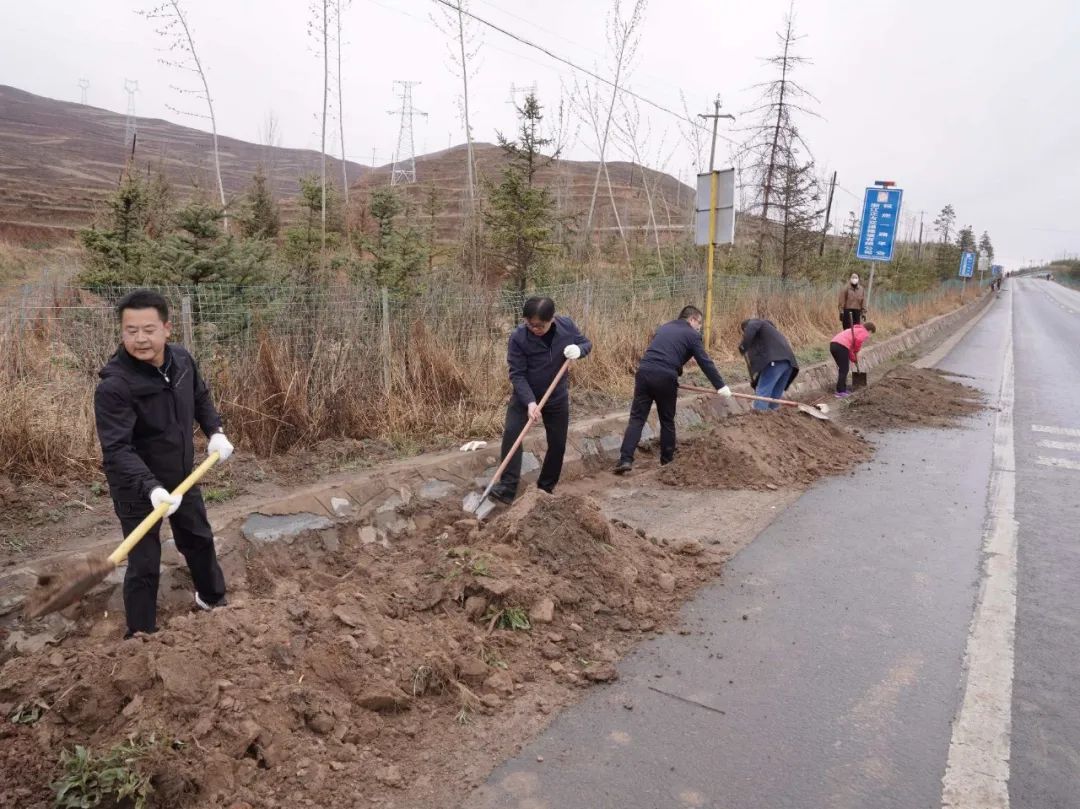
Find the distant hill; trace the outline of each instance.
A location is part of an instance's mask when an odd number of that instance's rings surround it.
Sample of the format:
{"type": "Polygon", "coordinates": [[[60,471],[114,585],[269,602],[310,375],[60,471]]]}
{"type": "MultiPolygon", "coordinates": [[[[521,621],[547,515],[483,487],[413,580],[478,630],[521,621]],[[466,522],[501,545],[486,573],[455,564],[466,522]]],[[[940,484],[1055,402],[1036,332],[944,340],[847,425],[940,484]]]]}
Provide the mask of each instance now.
{"type": "MultiPolygon", "coordinates": [[[[128,156],[124,147],[126,116],[94,107],[46,98],[0,84],[0,237],[19,243],[64,241],[92,220],[94,208],[116,184],[128,156]]],[[[138,118],[136,163],[140,166],[160,166],[181,192],[195,184],[214,191],[211,136],[207,132],[157,119],[138,118]]],[[[661,230],[678,231],[687,223],[692,203],[692,189],[670,176],[627,162],[611,162],[608,168],[621,223],[640,237],[649,221],[645,185],[647,181],[661,230]]],[[[260,162],[272,172],[274,191],[283,199],[296,197],[299,177],[318,172],[320,157],[316,151],[265,146],[219,135],[223,182],[227,196],[242,194],[260,162]]],[[[438,233],[446,239],[459,235],[466,204],[466,147],[459,146],[416,158],[417,183],[406,190],[421,206],[434,193],[438,233]]],[[[561,216],[584,223],[598,163],[560,160],[540,172],[539,181],[551,189],[561,216]]],[[[351,189],[361,193],[390,182],[391,166],[371,167],[348,161],[351,189]]],[[[497,145],[474,144],[480,178],[496,183],[505,159],[497,145]]],[[[602,233],[614,235],[616,220],[603,182],[594,218],[602,233]]],[[[328,175],[336,180],[341,174],[340,161],[328,157],[328,175]]]]}

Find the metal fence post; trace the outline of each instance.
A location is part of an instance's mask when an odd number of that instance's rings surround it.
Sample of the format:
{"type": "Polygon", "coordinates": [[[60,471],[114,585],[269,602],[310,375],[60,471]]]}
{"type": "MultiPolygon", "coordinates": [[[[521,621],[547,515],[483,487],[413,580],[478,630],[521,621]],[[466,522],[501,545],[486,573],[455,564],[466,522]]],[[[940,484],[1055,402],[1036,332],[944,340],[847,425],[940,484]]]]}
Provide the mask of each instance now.
{"type": "Polygon", "coordinates": [[[391,339],[388,291],[386,287],[381,287],[382,326],[382,337],[383,373],[383,385],[385,394],[389,396],[391,392],[391,339]]]}
{"type": "Polygon", "coordinates": [[[189,351],[193,349],[193,320],[191,299],[190,295],[185,295],[181,297],[181,327],[183,344],[189,351]]]}

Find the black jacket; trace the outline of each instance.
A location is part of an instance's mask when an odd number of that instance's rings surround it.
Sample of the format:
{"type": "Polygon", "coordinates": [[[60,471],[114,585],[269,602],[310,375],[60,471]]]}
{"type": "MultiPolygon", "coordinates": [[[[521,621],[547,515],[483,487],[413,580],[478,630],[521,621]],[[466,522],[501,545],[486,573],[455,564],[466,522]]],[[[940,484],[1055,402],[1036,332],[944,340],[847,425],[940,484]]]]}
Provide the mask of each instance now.
{"type": "Polygon", "coordinates": [[[687,320],[677,319],[661,325],[657,330],[640,363],[641,368],[670,372],[677,376],[682,374],[683,367],[692,357],[715,388],[722,388],[725,384],[721,375],[705,350],[701,335],[687,320]]]}
{"type": "MultiPolygon", "coordinates": [[[[507,357],[510,381],[513,387],[515,397],[521,405],[526,406],[532,402],[539,402],[564,361],[563,350],[572,343],[580,346],[582,358],[590,353],[592,345],[569,317],[556,315],[551,328],[555,333],[550,347],[522,323],[510,334],[507,357]]],[[[568,379],[564,374],[549,401],[557,402],[568,398],[568,379]]]]}
{"type": "Polygon", "coordinates": [[[221,421],[194,360],[184,348],[171,344],[166,347],[166,362],[160,370],[148,363],[135,359],[121,346],[100,372],[101,381],[96,388],[94,402],[96,425],[103,456],[103,466],[113,499],[120,501],[146,499],[153,488],[162,486],[170,491],[190,473],[194,466],[193,423],[197,421],[208,437],[221,429],[221,421]]]}
{"type": "Polygon", "coordinates": [[[795,355],[788,341],[772,322],[764,319],[751,319],[746,322],[743,332],[743,338],[737,349],[748,357],[751,374],[751,384],[756,388],[761,372],[773,363],[786,360],[792,364],[793,372],[788,382],[788,388],[798,375],[799,369],[795,355]]]}

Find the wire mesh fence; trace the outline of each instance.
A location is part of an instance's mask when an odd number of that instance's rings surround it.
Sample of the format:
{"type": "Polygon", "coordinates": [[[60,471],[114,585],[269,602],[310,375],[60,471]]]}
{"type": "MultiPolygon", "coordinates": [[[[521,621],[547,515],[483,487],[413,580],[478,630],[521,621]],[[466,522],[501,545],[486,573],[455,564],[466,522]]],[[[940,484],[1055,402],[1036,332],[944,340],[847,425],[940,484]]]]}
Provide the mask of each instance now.
{"type": "MultiPolygon", "coordinates": [[[[502,340],[517,322],[525,298],[537,294],[554,298],[559,311],[586,323],[627,318],[647,325],[673,317],[684,304],[703,306],[707,284],[703,272],[678,275],[627,280],[602,279],[577,281],[528,292],[462,284],[440,284],[408,297],[367,285],[317,285],[236,286],[216,284],[152,287],[170,302],[173,338],[200,354],[226,351],[264,339],[322,342],[346,339],[352,347],[369,346],[372,351],[406,351],[415,324],[464,350],[502,340]]],[[[0,319],[16,332],[47,329],[64,343],[96,352],[91,361],[102,361],[115,345],[117,332],[114,304],[134,286],[90,290],[62,283],[23,286],[0,301],[0,319]]],[[[754,302],[778,295],[819,303],[835,298],[836,287],[772,278],[717,276],[713,286],[714,313],[718,315],[735,308],[754,308],[754,302]]],[[[941,290],[919,293],[879,292],[872,301],[875,312],[898,310],[940,296],[941,290]]]]}

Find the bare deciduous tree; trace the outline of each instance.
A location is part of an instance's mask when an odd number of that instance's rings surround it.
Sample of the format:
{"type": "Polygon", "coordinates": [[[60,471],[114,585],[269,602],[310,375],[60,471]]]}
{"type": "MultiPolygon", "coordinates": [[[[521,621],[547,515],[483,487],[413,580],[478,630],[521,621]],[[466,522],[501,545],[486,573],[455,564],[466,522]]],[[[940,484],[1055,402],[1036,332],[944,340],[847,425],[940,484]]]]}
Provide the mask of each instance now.
{"type": "Polygon", "coordinates": [[[197,76],[201,85],[201,90],[187,87],[173,86],[180,94],[200,99],[207,105],[208,115],[170,107],[176,113],[209,119],[211,125],[213,144],[213,156],[220,201],[223,212],[223,228],[228,233],[229,219],[221,172],[215,111],[205,70],[196,50],[191,30],[180,0],[169,0],[142,14],[149,20],[153,20],[157,25],[156,32],[168,42],[169,57],[160,59],[162,63],[197,76]]]}
{"type": "Polygon", "coordinates": [[[652,188],[645,170],[645,162],[642,150],[647,149],[651,134],[651,128],[647,123],[642,125],[640,112],[636,100],[624,100],[621,118],[615,124],[617,135],[633,161],[641,168],[643,189],[645,193],[648,212],[648,221],[646,231],[650,226],[653,231],[659,269],[663,272],[664,264],[653,198],[652,188]]]}
{"type": "Polygon", "coordinates": [[[349,202],[349,187],[345,141],[343,97],[342,46],[342,11],[350,6],[352,0],[333,0],[333,14],[336,26],[337,88],[337,112],[339,125],[344,206],[345,210],[344,226],[347,234],[349,226],[348,210],[349,202]]]}
{"type": "Polygon", "coordinates": [[[478,215],[476,184],[476,166],[471,124],[469,80],[477,71],[475,60],[482,45],[482,39],[471,19],[467,14],[469,5],[468,0],[451,0],[453,7],[441,6],[439,18],[432,15],[432,20],[439,29],[450,41],[448,47],[450,62],[462,82],[461,111],[466,140],[467,158],[466,184],[469,212],[467,225],[472,243],[471,256],[475,263],[479,253],[477,241],[479,237],[477,229],[480,224],[478,215]]]}
{"type": "Polygon", "coordinates": [[[607,167],[606,156],[616,103],[640,41],[638,32],[648,0],[636,0],[628,18],[623,18],[621,0],[614,0],[607,22],[607,38],[613,86],[608,90],[605,84],[586,81],[579,85],[575,83],[575,102],[584,120],[593,129],[599,162],[590,201],[583,234],[585,245],[590,244],[597,197],[601,178],[605,179],[613,211],[628,264],[630,263],[629,249],[619,216],[607,167]]]}
{"type": "Polygon", "coordinates": [[[763,270],[767,246],[778,241],[774,220],[780,221],[781,278],[786,278],[796,255],[787,249],[787,223],[800,222],[817,199],[810,191],[818,184],[805,182],[813,175],[810,151],[800,133],[795,121],[796,114],[815,115],[802,104],[813,96],[791,76],[796,68],[809,60],[795,54],[795,47],[801,38],[796,34],[793,9],[789,8],[783,31],[777,33],[781,52],[765,61],[779,71],[777,78],[760,85],[761,97],[759,105],[747,112],[758,120],[752,127],[744,150],[745,168],[751,179],[753,197],[749,207],[758,213],[760,220],[756,251],[756,267],[759,274],[763,270]]]}

